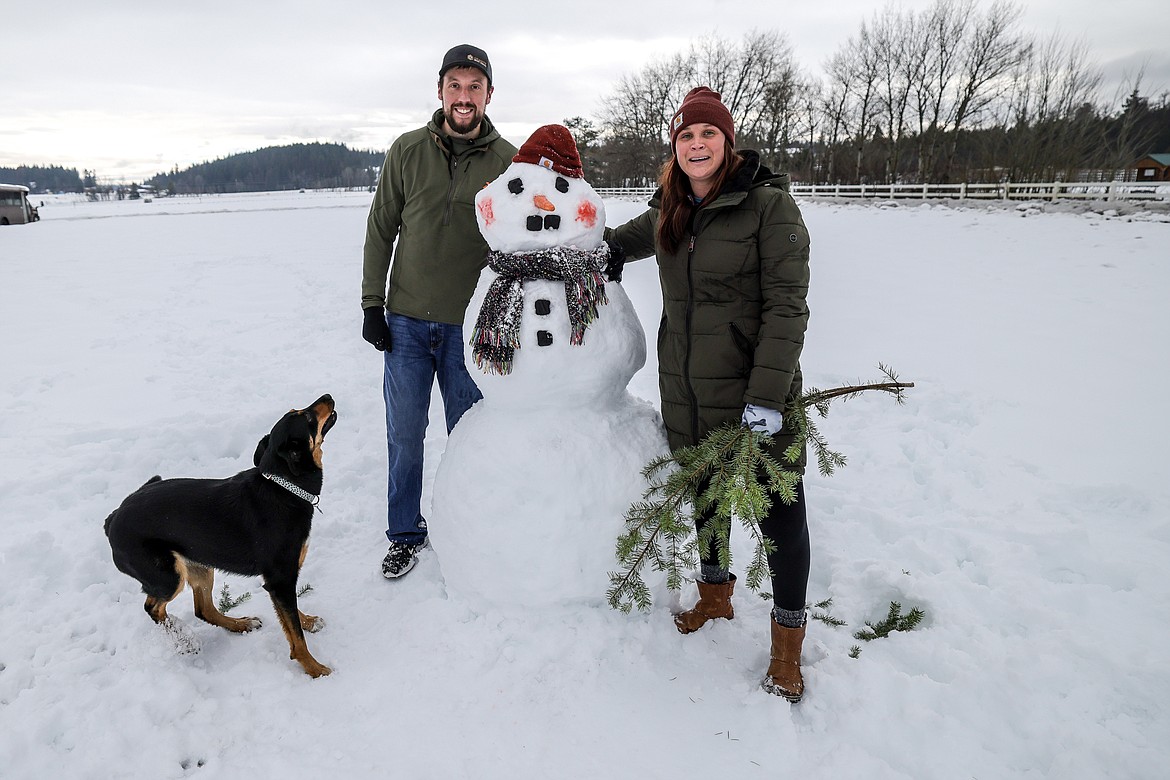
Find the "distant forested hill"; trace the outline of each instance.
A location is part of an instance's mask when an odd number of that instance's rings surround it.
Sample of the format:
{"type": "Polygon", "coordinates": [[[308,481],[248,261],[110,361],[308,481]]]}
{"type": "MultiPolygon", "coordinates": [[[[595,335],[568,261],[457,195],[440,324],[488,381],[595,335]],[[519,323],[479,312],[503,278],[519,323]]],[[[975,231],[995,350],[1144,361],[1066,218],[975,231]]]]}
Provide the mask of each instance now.
{"type": "Polygon", "coordinates": [[[169,173],[157,175],[146,182],[160,192],[168,190],[176,194],[190,194],[332,188],[339,187],[366,187],[374,184],[384,157],[384,152],[351,150],[343,144],[327,143],[311,143],[265,148],[196,165],[181,171],[176,169],[169,173]]]}
{"type": "Polygon", "coordinates": [[[81,192],[83,184],[81,177],[76,169],[68,169],[58,166],[21,166],[16,168],[0,167],[0,183],[26,185],[34,194],[46,191],[55,192],[81,192]]]}

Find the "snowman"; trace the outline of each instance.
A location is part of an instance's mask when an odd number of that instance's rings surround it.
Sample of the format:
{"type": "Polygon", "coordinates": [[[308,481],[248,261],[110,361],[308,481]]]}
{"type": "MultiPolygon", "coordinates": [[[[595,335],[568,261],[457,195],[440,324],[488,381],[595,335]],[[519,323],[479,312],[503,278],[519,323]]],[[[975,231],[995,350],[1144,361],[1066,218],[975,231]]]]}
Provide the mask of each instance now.
{"type": "Polygon", "coordinates": [[[509,168],[476,196],[477,224],[492,252],[468,309],[465,333],[472,333],[467,365],[485,397],[464,415],[451,434],[435,477],[429,535],[449,591],[470,601],[501,608],[603,603],[625,511],[646,489],[641,468],[668,449],[659,415],[650,403],[633,398],[626,386],[646,360],[646,336],[630,301],[618,282],[607,282],[602,272],[609,252],[602,239],[605,219],[604,203],[584,178],[575,142],[566,127],[551,124],[538,129],[519,150],[509,168]]]}

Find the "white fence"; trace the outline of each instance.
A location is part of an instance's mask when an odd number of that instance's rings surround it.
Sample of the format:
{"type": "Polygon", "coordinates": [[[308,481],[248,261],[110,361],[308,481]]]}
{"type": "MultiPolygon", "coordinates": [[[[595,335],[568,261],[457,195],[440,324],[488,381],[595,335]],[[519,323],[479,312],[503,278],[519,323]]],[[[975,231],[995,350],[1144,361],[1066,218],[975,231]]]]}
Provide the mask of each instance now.
{"type": "MultiPolygon", "coordinates": [[[[793,184],[789,191],[796,197],[878,198],[885,199],[960,199],[1046,201],[1066,200],[1170,202],[1170,184],[1140,184],[1132,182],[1079,182],[1007,183],[979,183],[903,185],[815,185],[793,184]]],[[[601,188],[596,191],[603,198],[646,200],[655,192],[654,188],[601,188]]]]}
{"type": "Polygon", "coordinates": [[[608,199],[647,200],[656,192],[656,188],[596,188],[597,194],[603,199],[608,199]]]}
{"type": "Polygon", "coordinates": [[[1104,201],[1170,201],[1170,185],[1162,186],[1124,182],[1105,182],[1099,183],[1077,182],[1022,183],[978,183],[904,185],[792,185],[791,190],[793,196],[901,199],[960,199],[1053,201],[1066,199],[1104,201]]]}

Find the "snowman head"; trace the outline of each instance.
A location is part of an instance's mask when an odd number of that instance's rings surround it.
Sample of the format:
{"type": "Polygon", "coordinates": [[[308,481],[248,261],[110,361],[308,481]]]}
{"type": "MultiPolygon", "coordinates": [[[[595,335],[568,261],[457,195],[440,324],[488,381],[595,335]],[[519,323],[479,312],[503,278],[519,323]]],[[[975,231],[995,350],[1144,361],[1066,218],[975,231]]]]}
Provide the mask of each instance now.
{"type": "Polygon", "coordinates": [[[538,129],[520,148],[511,165],[475,196],[476,216],[480,231],[491,249],[498,252],[527,252],[559,247],[594,249],[602,243],[605,220],[603,201],[582,177],[582,167],[576,145],[569,131],[561,125],[547,125],[538,129]]]}

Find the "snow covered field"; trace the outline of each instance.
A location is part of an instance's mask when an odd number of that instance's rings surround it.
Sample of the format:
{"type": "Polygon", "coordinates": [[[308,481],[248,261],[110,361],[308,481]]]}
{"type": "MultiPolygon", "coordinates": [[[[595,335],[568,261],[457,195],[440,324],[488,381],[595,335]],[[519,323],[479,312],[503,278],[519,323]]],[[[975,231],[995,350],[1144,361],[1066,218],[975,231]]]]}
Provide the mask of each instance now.
{"type": "MultiPolygon", "coordinates": [[[[680,598],[658,585],[653,612],[625,616],[597,603],[577,608],[476,608],[445,592],[440,553],[426,552],[417,570],[398,583],[382,579],[385,462],[380,355],[360,339],[360,260],[368,193],[286,193],[88,204],[47,198],[39,225],[0,229],[0,387],[7,411],[0,437],[0,775],[7,780],[66,778],[587,778],[1159,778],[1170,764],[1170,586],[1170,490],[1166,486],[1170,226],[1165,217],[1040,213],[1040,209],[803,204],[813,243],[812,317],[804,358],[806,385],[829,386],[876,377],[880,360],[916,384],[903,408],[884,397],[862,397],[835,407],[821,429],[850,462],[834,478],[807,478],[814,561],[809,594],[848,626],[811,622],[804,651],[806,700],[794,707],[757,687],[767,661],[767,603],[741,589],[734,619],[680,637],[668,614],[680,598]],[[312,681],[295,663],[256,578],[216,577],[252,599],[231,614],[262,617],[262,630],[238,637],[195,620],[186,594],[172,608],[202,643],[201,653],[183,656],[148,619],[136,583],[115,569],[101,527],[106,514],[150,475],[221,477],[250,466],[255,443],[282,413],[328,392],[337,400],[339,420],[325,444],[325,489],[302,579],[312,586],[303,607],[328,622],[308,645],[334,675],[312,681]],[[891,600],[926,611],[920,628],[864,644],[851,634],[884,616],[891,600]]],[[[660,313],[654,264],[629,265],[624,284],[652,340],[660,313]]],[[[438,404],[432,408],[426,502],[445,439],[438,404]]],[[[630,384],[635,396],[657,401],[653,348],[649,363],[630,384]]],[[[640,204],[609,201],[611,225],[637,214],[640,204]]],[[[564,481],[591,478],[588,462],[564,481]]]]}

